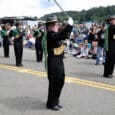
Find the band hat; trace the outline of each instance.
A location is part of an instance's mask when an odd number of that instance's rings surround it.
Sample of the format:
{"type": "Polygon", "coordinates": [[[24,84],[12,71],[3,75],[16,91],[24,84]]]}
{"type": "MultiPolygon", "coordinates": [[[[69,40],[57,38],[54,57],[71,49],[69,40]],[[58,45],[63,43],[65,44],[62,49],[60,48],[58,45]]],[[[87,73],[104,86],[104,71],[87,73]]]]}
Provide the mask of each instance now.
{"type": "Polygon", "coordinates": [[[18,22],[14,25],[17,27],[21,25],[23,25],[19,22],[18,22]]]}
{"type": "Polygon", "coordinates": [[[51,15],[46,18],[46,23],[49,23],[58,22],[57,16],[53,15],[51,15]]]}
{"type": "Polygon", "coordinates": [[[106,21],[108,21],[114,19],[115,19],[115,15],[111,15],[113,16],[107,16],[106,21]]]}
{"type": "Polygon", "coordinates": [[[5,26],[11,26],[11,24],[10,23],[6,23],[5,26]]]}

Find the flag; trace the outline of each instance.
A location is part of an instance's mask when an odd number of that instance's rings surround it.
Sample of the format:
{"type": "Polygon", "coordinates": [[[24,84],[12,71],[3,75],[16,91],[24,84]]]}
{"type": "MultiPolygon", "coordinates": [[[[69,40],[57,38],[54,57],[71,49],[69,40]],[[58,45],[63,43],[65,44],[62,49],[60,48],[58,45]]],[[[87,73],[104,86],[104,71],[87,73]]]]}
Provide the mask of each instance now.
{"type": "Polygon", "coordinates": [[[108,38],[108,34],[109,26],[108,24],[104,34],[105,39],[104,40],[104,48],[107,52],[109,49],[108,38]]]}
{"type": "Polygon", "coordinates": [[[47,45],[46,34],[45,32],[42,38],[42,43],[43,53],[44,61],[43,59],[45,68],[46,72],[47,70],[47,55],[48,57],[47,49],[47,45]]]}

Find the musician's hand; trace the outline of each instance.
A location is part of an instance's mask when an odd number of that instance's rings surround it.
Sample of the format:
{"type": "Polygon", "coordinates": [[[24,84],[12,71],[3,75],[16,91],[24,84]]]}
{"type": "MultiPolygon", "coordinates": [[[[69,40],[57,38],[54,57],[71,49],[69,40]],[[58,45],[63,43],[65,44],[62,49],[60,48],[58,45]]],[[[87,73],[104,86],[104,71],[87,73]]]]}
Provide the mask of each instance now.
{"type": "Polygon", "coordinates": [[[72,17],[69,17],[67,21],[68,24],[72,26],[74,22],[73,21],[72,17]]]}

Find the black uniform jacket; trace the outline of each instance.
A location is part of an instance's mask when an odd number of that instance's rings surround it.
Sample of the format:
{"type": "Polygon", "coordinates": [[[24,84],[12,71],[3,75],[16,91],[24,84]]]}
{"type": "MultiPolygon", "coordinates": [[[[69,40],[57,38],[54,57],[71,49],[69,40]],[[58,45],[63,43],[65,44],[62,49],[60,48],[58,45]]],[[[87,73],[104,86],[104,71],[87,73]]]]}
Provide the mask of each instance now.
{"type": "Polygon", "coordinates": [[[109,28],[108,36],[109,38],[109,51],[107,53],[109,56],[111,63],[114,63],[115,65],[115,25],[111,25],[109,28]]]}
{"type": "Polygon", "coordinates": [[[47,34],[47,44],[48,56],[53,56],[54,54],[54,48],[57,48],[61,46],[62,45],[62,41],[69,38],[71,32],[73,27],[69,25],[67,25],[62,31],[58,32],[57,33],[53,31],[49,31],[47,34]]]}

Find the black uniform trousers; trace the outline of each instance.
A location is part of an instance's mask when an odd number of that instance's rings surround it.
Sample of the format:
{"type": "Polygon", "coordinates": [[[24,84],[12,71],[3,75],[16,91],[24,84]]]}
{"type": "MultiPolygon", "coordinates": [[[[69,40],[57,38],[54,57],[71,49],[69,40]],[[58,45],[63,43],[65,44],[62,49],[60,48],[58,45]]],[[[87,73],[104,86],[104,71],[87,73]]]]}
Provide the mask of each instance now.
{"type": "Polygon", "coordinates": [[[115,59],[115,55],[114,55],[110,52],[106,52],[106,57],[104,67],[104,76],[112,75],[114,70],[114,64],[115,64],[113,60],[112,62],[113,58],[115,61],[114,57],[115,59]]]}
{"type": "Polygon", "coordinates": [[[9,44],[10,46],[9,39],[8,38],[4,38],[3,41],[4,54],[4,57],[9,57],[9,44]]]}
{"type": "MultiPolygon", "coordinates": [[[[104,76],[112,75],[114,70],[115,58],[115,40],[113,39],[109,39],[109,51],[106,51],[106,56],[104,68],[104,76]]],[[[111,35],[111,34],[110,33],[110,35],[111,35]]],[[[111,38],[111,37],[110,36],[110,38],[111,38]]]]}
{"type": "MultiPolygon", "coordinates": [[[[15,41],[14,39],[14,49],[16,61],[16,65],[18,65],[22,64],[22,60],[23,48],[23,41],[21,40],[16,39],[15,41]]],[[[19,39],[20,39],[20,38],[19,37],[19,39]]]]}
{"type": "Polygon", "coordinates": [[[42,61],[43,53],[42,45],[41,41],[40,41],[36,39],[35,45],[36,55],[36,61],[38,62],[42,61]]]}
{"type": "Polygon", "coordinates": [[[115,61],[115,25],[110,25],[108,29],[108,47],[109,49],[106,53],[106,58],[104,68],[104,76],[112,75],[113,73],[115,61]]]}
{"type": "Polygon", "coordinates": [[[63,57],[62,55],[60,56],[49,56],[48,59],[48,73],[49,87],[48,96],[47,105],[48,107],[52,107],[58,104],[59,104],[59,100],[61,92],[62,89],[64,84],[65,78],[64,65],[63,61],[63,57]]]}

